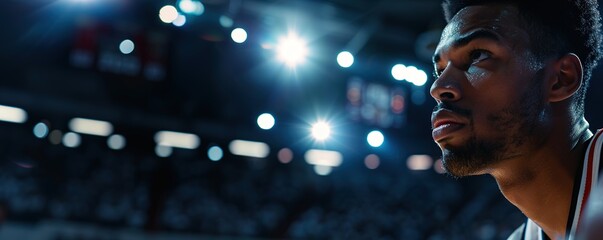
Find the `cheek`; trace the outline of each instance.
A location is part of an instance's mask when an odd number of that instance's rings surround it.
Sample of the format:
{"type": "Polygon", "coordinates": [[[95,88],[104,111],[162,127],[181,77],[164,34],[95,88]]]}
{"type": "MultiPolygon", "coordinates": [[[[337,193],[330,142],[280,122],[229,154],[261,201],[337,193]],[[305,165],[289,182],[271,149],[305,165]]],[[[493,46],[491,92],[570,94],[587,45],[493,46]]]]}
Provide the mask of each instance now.
{"type": "Polygon", "coordinates": [[[475,88],[479,88],[485,81],[485,80],[490,78],[491,77],[491,73],[482,68],[481,68],[473,66],[468,69],[466,73],[466,77],[470,84],[475,88]]]}

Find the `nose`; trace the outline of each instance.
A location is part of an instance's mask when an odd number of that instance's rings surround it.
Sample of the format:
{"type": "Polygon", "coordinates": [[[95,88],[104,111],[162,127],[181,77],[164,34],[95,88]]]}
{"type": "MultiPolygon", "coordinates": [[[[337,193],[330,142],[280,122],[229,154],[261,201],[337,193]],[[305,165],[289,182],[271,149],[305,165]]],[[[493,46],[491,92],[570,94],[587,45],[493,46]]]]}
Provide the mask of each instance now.
{"type": "Polygon", "coordinates": [[[460,85],[455,76],[453,76],[453,72],[452,67],[449,67],[435,80],[430,89],[430,95],[438,102],[454,102],[459,100],[462,98],[462,94],[461,90],[460,85]]]}

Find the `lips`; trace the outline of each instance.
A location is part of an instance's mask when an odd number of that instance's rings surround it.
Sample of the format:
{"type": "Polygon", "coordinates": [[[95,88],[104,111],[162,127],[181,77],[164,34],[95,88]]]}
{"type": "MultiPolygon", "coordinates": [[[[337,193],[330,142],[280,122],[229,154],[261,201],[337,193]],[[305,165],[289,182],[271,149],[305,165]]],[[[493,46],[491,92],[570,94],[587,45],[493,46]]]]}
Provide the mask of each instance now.
{"type": "Polygon", "coordinates": [[[432,137],[434,141],[439,142],[447,138],[451,137],[452,134],[461,129],[466,125],[464,119],[458,116],[454,113],[446,109],[442,109],[432,114],[432,126],[433,128],[432,133],[432,137]]]}

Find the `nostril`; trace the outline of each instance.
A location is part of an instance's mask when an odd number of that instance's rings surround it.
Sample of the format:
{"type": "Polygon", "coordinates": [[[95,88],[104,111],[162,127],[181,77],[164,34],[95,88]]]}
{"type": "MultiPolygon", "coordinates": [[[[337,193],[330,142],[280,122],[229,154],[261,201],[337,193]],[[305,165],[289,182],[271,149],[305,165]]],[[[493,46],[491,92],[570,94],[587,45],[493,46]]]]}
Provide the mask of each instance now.
{"type": "Polygon", "coordinates": [[[450,92],[443,92],[445,93],[441,93],[440,96],[441,99],[454,99],[454,94],[450,92]]]}

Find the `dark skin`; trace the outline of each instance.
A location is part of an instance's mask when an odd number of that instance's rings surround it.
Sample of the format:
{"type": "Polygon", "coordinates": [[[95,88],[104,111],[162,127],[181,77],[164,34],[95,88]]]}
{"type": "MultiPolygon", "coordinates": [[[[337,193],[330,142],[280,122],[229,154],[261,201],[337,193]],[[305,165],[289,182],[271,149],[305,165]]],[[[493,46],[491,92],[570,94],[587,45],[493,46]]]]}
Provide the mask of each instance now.
{"type": "Polygon", "coordinates": [[[486,174],[493,176],[504,196],[528,217],[538,224],[551,239],[564,239],[576,171],[581,164],[588,141],[592,135],[582,114],[574,110],[575,101],[574,97],[582,82],[582,66],[579,58],[571,53],[539,60],[531,54],[529,34],[522,26],[516,7],[504,5],[467,6],[456,14],[444,30],[434,56],[434,62],[437,78],[431,88],[431,94],[439,105],[432,117],[433,138],[442,150],[444,165],[450,174],[457,177],[486,174]]]}

